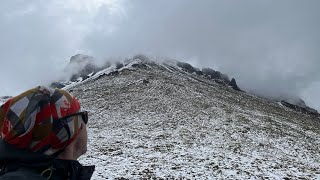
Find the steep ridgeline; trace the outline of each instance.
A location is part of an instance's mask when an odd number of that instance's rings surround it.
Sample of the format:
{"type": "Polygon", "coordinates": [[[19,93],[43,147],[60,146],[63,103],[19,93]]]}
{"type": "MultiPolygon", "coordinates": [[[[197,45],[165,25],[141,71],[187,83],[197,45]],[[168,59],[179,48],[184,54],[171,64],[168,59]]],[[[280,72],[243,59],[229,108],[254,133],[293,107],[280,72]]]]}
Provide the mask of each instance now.
{"type": "MultiPolygon", "coordinates": [[[[127,65],[132,61],[139,60],[145,63],[150,62],[149,58],[143,55],[137,55],[130,59],[126,59],[125,62],[117,62],[113,64],[109,62],[105,63],[102,67],[97,66],[93,57],[85,55],[78,54],[71,57],[70,61],[68,65],[65,69],[65,73],[70,76],[67,81],[63,81],[53,82],[50,87],[58,88],[62,88],[71,84],[80,83],[85,80],[93,76],[99,72],[103,71],[108,68],[113,68],[112,72],[115,72],[120,69],[127,65]]],[[[188,73],[193,74],[209,79],[218,83],[225,86],[229,86],[234,89],[238,91],[242,91],[237,85],[236,80],[232,77],[231,82],[227,75],[209,68],[204,68],[200,70],[187,63],[171,60],[158,64],[164,66],[168,66],[177,70],[181,70],[188,73]]]]}
{"type": "Polygon", "coordinates": [[[195,68],[189,64],[188,63],[178,62],[177,61],[176,65],[181,68],[182,68],[182,70],[187,72],[189,73],[193,73],[197,75],[202,76],[206,78],[214,81],[217,83],[228,86],[228,85],[232,87],[234,89],[238,91],[242,91],[241,90],[237,85],[236,81],[233,77],[231,81],[230,81],[228,76],[218,71],[216,71],[210,68],[203,68],[201,72],[199,69],[195,68]]]}
{"type": "Polygon", "coordinates": [[[190,69],[190,65],[179,65],[173,61],[160,63],[152,61],[140,57],[127,60],[120,65],[114,64],[77,83],[71,83],[65,88],[70,90],[80,100],[84,110],[89,111],[90,118],[88,132],[89,136],[88,153],[80,160],[85,164],[93,164],[97,166],[92,179],[231,179],[320,179],[320,119],[316,116],[297,112],[278,103],[268,101],[234,89],[230,85],[231,81],[220,73],[217,78],[215,74],[205,75],[204,70],[190,69]]]}
{"type": "MultiPolygon", "coordinates": [[[[152,62],[149,58],[143,55],[136,55],[131,59],[127,59],[123,62],[117,62],[113,63],[107,62],[102,66],[97,66],[94,58],[90,56],[79,54],[71,57],[69,65],[66,67],[65,72],[69,78],[66,80],[51,83],[51,87],[58,88],[62,88],[66,86],[75,85],[84,81],[88,79],[96,78],[101,75],[111,73],[111,75],[118,72],[118,70],[124,67],[132,64],[131,62],[138,60],[142,61],[141,65],[147,62],[152,62]]],[[[224,86],[228,86],[237,91],[246,92],[239,88],[234,77],[230,80],[227,75],[209,68],[198,69],[187,63],[171,60],[169,61],[165,61],[161,63],[158,63],[158,65],[163,66],[167,68],[172,68],[173,71],[179,70],[181,74],[182,73],[194,74],[194,78],[195,77],[208,79],[217,83],[224,86]]],[[[303,100],[297,97],[282,97],[274,98],[270,99],[265,97],[261,97],[275,102],[279,102],[282,105],[301,113],[312,115],[320,117],[320,114],[314,109],[307,106],[303,100]]]]}

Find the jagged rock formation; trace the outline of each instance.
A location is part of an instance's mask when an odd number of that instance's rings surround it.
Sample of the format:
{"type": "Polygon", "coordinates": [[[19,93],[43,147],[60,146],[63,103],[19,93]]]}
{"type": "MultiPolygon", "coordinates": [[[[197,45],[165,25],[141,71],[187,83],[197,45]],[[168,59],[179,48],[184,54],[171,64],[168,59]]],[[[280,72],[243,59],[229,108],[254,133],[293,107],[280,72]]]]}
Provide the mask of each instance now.
{"type": "Polygon", "coordinates": [[[85,55],[79,54],[76,55],[71,57],[69,65],[66,67],[65,71],[70,72],[72,76],[71,75],[70,81],[76,82],[79,78],[86,79],[89,74],[97,71],[100,70],[95,64],[95,61],[93,57],[85,55]]]}
{"type": "Polygon", "coordinates": [[[187,63],[181,62],[177,62],[177,66],[183,68],[181,69],[189,73],[194,73],[198,75],[203,75],[203,72],[196,68],[195,68],[191,65],[187,63]]]}
{"type": "MultiPolygon", "coordinates": [[[[80,82],[94,75],[98,72],[102,70],[111,66],[112,64],[108,61],[104,66],[100,67],[96,66],[94,62],[94,58],[90,56],[78,54],[71,57],[69,65],[66,67],[65,71],[72,75],[66,83],[65,81],[53,82],[50,87],[58,88],[62,88],[69,84],[73,82],[80,82]]],[[[199,76],[203,76],[216,82],[222,85],[231,85],[236,91],[240,88],[234,88],[234,84],[230,84],[231,82],[227,75],[209,68],[203,68],[202,71],[198,69],[187,63],[176,61],[172,61],[167,65],[172,64],[176,67],[178,67],[182,70],[191,74],[194,73],[199,76]]],[[[150,62],[150,59],[146,56],[141,54],[137,54],[132,58],[127,59],[123,62],[116,62],[115,67],[117,70],[123,68],[124,64],[128,64],[133,60],[140,60],[144,62],[150,62]]],[[[147,66],[143,64],[135,64],[132,66],[142,68],[147,66]]]]}
{"type": "Polygon", "coordinates": [[[242,91],[238,86],[235,79],[233,77],[229,84],[233,89],[238,91],[242,91]]]}
{"type": "Polygon", "coordinates": [[[222,73],[218,71],[216,71],[210,68],[203,68],[202,71],[205,75],[207,77],[211,79],[221,79],[225,81],[226,83],[230,83],[229,77],[225,74],[222,73]]]}
{"type": "Polygon", "coordinates": [[[65,69],[64,70],[64,74],[65,72],[66,79],[51,83],[50,87],[55,88],[62,88],[73,83],[74,82],[80,82],[92,76],[97,72],[102,70],[110,66],[110,63],[106,63],[105,65],[101,67],[97,66],[94,57],[86,55],[78,54],[73,56],[72,56],[69,63],[65,69]]]}
{"type": "MultiPolygon", "coordinates": [[[[98,72],[104,69],[112,66],[112,63],[108,62],[103,66],[101,67],[94,65],[94,58],[90,56],[78,54],[79,55],[71,56],[70,63],[66,69],[66,71],[71,71],[72,75],[69,81],[65,82],[63,81],[51,83],[51,87],[62,88],[74,82],[80,82],[95,75],[98,72]]],[[[236,82],[236,80],[232,77],[231,82],[227,75],[209,68],[204,68],[200,70],[187,63],[183,62],[175,61],[167,61],[165,64],[171,68],[180,68],[182,71],[204,77],[224,86],[231,86],[233,90],[244,92],[239,87],[236,82]]],[[[292,98],[294,97],[287,98],[283,98],[271,99],[276,102],[285,102],[284,105],[297,111],[302,112],[300,109],[304,109],[302,111],[310,114],[318,114],[318,112],[310,107],[306,106],[305,102],[299,98],[292,98]],[[290,103],[292,105],[286,105],[290,103]],[[294,107],[297,106],[298,108],[294,107]]],[[[127,64],[134,60],[139,60],[145,63],[132,64],[134,68],[146,68],[146,62],[152,62],[148,57],[142,54],[138,54],[132,58],[128,58],[123,62],[116,62],[114,65],[116,70],[110,73],[114,75],[118,74],[118,70],[122,68],[127,64]]]]}

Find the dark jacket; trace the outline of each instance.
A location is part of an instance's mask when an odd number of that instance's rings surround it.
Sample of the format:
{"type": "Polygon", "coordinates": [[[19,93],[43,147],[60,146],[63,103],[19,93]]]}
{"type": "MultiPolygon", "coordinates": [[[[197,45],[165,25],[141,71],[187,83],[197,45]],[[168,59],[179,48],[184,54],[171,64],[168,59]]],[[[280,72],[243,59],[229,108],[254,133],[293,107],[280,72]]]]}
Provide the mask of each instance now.
{"type": "Polygon", "coordinates": [[[82,166],[78,161],[68,160],[64,160],[56,159],[46,155],[20,150],[7,143],[0,139],[0,180],[42,180],[46,179],[55,180],[89,180],[93,173],[95,166],[82,166]]]}

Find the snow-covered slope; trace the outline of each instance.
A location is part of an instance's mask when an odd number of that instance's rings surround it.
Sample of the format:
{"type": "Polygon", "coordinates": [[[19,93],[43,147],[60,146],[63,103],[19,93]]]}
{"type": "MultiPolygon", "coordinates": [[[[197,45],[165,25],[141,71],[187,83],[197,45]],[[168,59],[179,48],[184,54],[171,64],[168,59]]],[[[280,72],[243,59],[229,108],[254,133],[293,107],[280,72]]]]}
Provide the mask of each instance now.
{"type": "MultiPolygon", "coordinates": [[[[51,87],[56,88],[62,88],[66,86],[73,85],[80,83],[85,80],[92,77],[98,72],[116,72],[120,69],[127,66],[133,61],[137,61],[150,62],[150,58],[144,55],[140,54],[126,60],[126,62],[113,61],[113,63],[107,62],[103,65],[97,65],[94,57],[80,54],[71,57],[70,61],[68,65],[65,69],[64,74],[62,80],[60,80],[51,84],[51,87]]],[[[224,85],[228,85],[234,89],[238,91],[242,91],[238,86],[235,79],[232,77],[231,81],[227,75],[209,68],[204,68],[201,70],[192,66],[190,64],[174,60],[166,60],[162,59],[161,62],[165,62],[164,63],[157,64],[167,68],[167,66],[172,66],[187,73],[194,74],[210,79],[216,82],[224,85]]],[[[289,108],[293,109],[299,112],[310,114],[319,115],[319,113],[314,109],[306,105],[304,101],[300,98],[296,96],[288,95],[280,95],[266,96],[258,93],[257,97],[261,97],[279,103],[289,108]]],[[[160,61],[159,60],[152,59],[155,61],[160,61]]]]}
{"type": "Polygon", "coordinates": [[[220,82],[214,81],[203,76],[188,73],[171,64],[160,64],[148,61],[134,60],[117,69],[114,65],[80,82],[65,87],[79,98],[84,109],[89,111],[90,118],[88,131],[89,135],[88,153],[80,159],[83,164],[93,164],[97,166],[93,179],[150,179],[154,178],[183,179],[320,179],[320,119],[314,116],[298,113],[280,104],[270,102],[242,92],[236,91],[220,82]]]}

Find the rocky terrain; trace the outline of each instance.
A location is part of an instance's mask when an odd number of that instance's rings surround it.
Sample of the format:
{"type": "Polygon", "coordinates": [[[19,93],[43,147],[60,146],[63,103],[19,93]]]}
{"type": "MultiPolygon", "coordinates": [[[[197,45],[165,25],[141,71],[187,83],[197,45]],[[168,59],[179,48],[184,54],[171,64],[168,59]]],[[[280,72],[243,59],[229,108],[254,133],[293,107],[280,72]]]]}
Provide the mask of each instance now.
{"type": "MultiPolygon", "coordinates": [[[[58,85],[70,91],[79,98],[84,110],[88,111],[90,116],[88,127],[89,141],[87,154],[79,160],[84,164],[93,164],[97,167],[92,179],[320,179],[320,119],[319,114],[308,109],[302,100],[296,104],[292,104],[286,101],[276,102],[254,96],[243,91],[239,88],[234,77],[230,80],[227,75],[209,68],[199,70],[186,63],[175,61],[166,61],[160,62],[152,61],[143,55],[139,55],[121,62],[108,64],[99,68],[89,61],[85,60],[79,71],[84,73],[74,72],[70,81],[60,81],[52,84],[53,87],[58,85]]],[[[81,59],[89,59],[85,56],[77,56],[81,59]]],[[[73,63],[79,63],[73,59],[73,63]]]]}
{"type": "Polygon", "coordinates": [[[226,78],[211,79],[196,72],[188,72],[182,67],[176,64],[160,63],[138,59],[132,59],[123,64],[123,66],[111,65],[80,82],[71,84],[65,88],[69,90],[79,98],[84,109],[88,111],[90,116],[89,127],[89,151],[80,161],[85,164],[93,164],[97,166],[93,179],[320,179],[320,120],[318,116],[298,112],[279,103],[272,102],[234,89],[228,82],[226,78]]]}
{"type": "MultiPolygon", "coordinates": [[[[97,65],[94,57],[80,54],[76,55],[71,57],[69,64],[65,69],[65,78],[66,79],[51,83],[51,87],[56,88],[62,88],[69,85],[79,83],[95,75],[95,74],[108,68],[112,65],[109,61],[102,65],[97,65]]],[[[174,66],[183,71],[190,74],[195,74],[204,78],[209,79],[219,84],[232,87],[235,90],[244,92],[246,91],[241,90],[237,84],[235,78],[229,79],[228,75],[222,73],[214,70],[210,68],[204,68],[201,70],[192,66],[190,64],[174,60],[168,60],[159,64],[174,66]]],[[[301,98],[293,96],[282,96],[269,98],[260,96],[260,98],[264,98],[271,101],[279,103],[298,112],[318,116],[320,115],[316,110],[306,105],[306,104],[301,98]]],[[[147,56],[140,54],[130,59],[126,59],[125,62],[117,62],[113,63],[113,67],[110,69],[115,68],[115,73],[119,72],[117,70],[121,68],[131,60],[139,59],[145,62],[150,60],[147,56]]]]}

